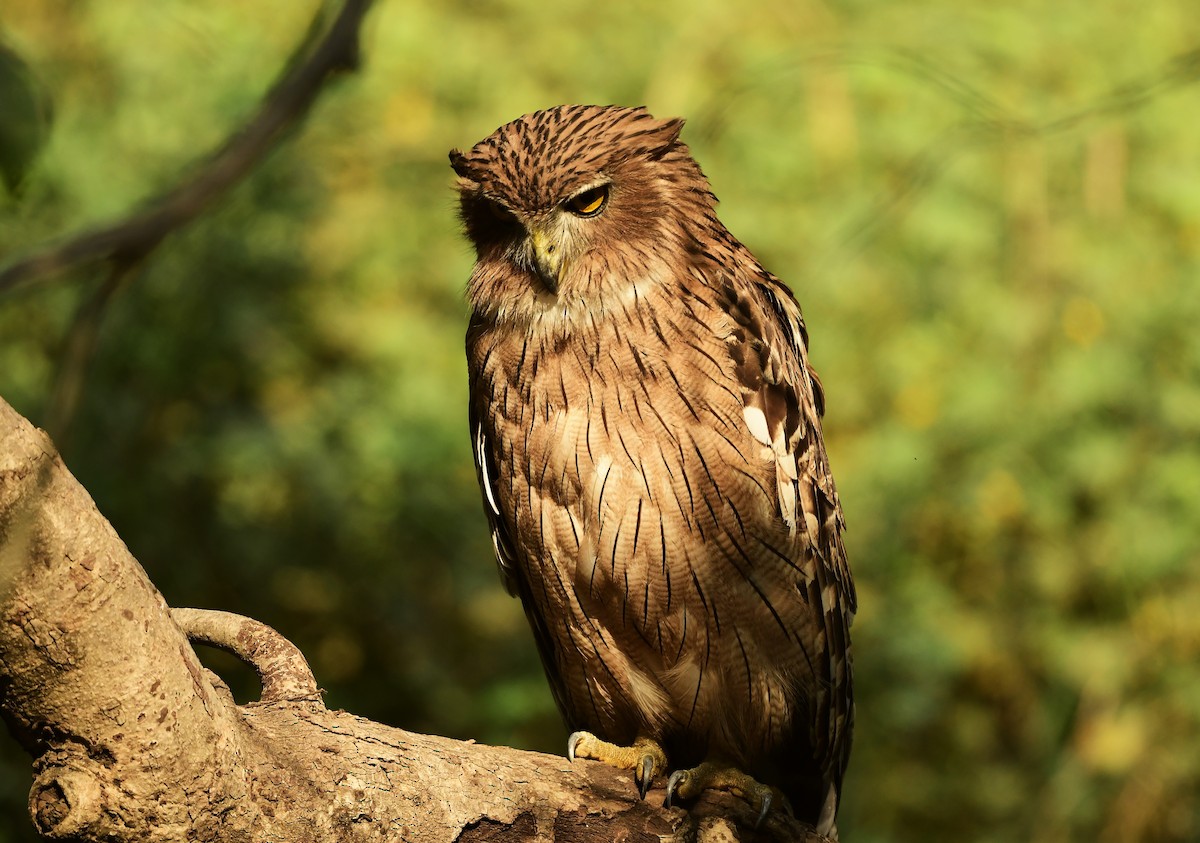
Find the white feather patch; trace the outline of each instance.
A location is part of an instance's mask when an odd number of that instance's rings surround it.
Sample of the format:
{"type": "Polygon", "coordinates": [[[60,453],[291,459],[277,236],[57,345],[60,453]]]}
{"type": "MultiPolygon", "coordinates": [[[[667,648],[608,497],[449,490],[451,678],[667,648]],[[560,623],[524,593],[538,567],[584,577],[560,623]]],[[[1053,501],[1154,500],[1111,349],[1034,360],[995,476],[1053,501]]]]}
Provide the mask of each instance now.
{"type": "Polygon", "coordinates": [[[744,419],[752,435],[764,445],[772,446],[772,440],[763,410],[755,406],[745,405],[743,413],[744,419]]]}
{"type": "Polygon", "coordinates": [[[838,586],[834,583],[829,583],[822,589],[821,598],[823,607],[827,613],[835,611],[838,606],[838,586]]]}
{"type": "Polygon", "coordinates": [[[816,517],[810,512],[805,511],[805,524],[807,532],[811,536],[814,543],[818,541],[820,526],[816,517]]]}
{"type": "Polygon", "coordinates": [[[781,462],[777,460],[777,484],[778,488],[781,514],[790,531],[794,531],[796,527],[796,518],[797,500],[794,482],[786,476],[786,472],[781,462]]]}
{"type": "Polygon", "coordinates": [[[790,454],[785,454],[780,457],[779,463],[784,474],[790,481],[798,481],[798,471],[796,461],[790,454]]]}
{"type": "Polygon", "coordinates": [[[486,498],[490,508],[497,517],[501,514],[494,496],[491,479],[488,473],[485,445],[485,440],[482,425],[478,425],[476,435],[476,457],[486,498]]]}

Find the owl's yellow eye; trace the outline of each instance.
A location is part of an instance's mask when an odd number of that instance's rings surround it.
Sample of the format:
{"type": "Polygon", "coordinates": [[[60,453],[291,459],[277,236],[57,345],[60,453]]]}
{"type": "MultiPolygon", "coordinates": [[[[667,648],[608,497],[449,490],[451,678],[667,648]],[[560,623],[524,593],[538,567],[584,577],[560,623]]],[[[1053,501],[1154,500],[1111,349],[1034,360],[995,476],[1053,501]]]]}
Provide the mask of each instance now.
{"type": "Polygon", "coordinates": [[[592,217],[597,215],[605,208],[609,194],[609,186],[605,184],[584,191],[572,197],[565,203],[568,210],[579,217],[592,217]]]}

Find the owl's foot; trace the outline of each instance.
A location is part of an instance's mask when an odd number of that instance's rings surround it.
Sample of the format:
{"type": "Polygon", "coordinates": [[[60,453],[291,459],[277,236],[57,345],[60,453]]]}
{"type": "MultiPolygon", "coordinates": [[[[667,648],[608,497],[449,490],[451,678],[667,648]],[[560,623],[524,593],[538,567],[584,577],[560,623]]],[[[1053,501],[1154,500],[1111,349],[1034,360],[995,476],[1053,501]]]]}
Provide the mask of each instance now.
{"type": "Polygon", "coordinates": [[[601,740],[589,732],[578,731],[569,735],[567,752],[568,758],[573,762],[577,757],[596,760],[618,768],[632,770],[640,795],[644,799],[655,777],[665,771],[667,762],[665,753],[658,743],[648,738],[637,738],[631,747],[624,747],[601,740]]]}
{"type": "Polygon", "coordinates": [[[760,826],[773,805],[782,807],[790,812],[790,804],[778,789],[760,783],[738,769],[713,762],[705,762],[694,768],[678,770],[671,775],[668,781],[665,803],[670,808],[674,799],[691,799],[708,789],[724,789],[747,801],[757,812],[756,829],[760,826]]]}

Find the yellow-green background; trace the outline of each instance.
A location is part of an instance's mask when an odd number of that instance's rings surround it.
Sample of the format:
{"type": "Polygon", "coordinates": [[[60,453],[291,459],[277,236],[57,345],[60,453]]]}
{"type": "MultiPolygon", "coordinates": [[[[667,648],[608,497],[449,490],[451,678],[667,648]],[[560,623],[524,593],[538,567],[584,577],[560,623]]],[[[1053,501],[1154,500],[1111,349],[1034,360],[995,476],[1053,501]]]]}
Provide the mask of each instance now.
{"type": "MultiPolygon", "coordinates": [[[[272,623],[305,650],[332,705],[412,729],[561,752],[564,738],[519,608],[498,588],[465,432],[464,287],[472,256],[457,229],[446,150],[471,144],[518,114],[566,101],[647,105],[656,115],[689,117],[685,137],[713,182],[726,224],[798,292],[812,332],[812,357],[828,389],[826,436],[845,507],[861,607],[855,630],[858,726],[840,826],[845,841],[1197,841],[1200,836],[1200,92],[1200,16],[1193,0],[1088,2],[659,0],[655,3],[385,1],[367,19],[362,72],[333,83],[304,126],[222,205],[168,242],[109,307],[64,457],[173,605],[226,608],[272,623]]],[[[313,0],[3,0],[0,37],[32,70],[55,115],[48,142],[19,195],[0,196],[0,262],[81,226],[108,220],[172,183],[251,111],[315,13],[313,0]]],[[[43,418],[71,314],[101,276],[89,271],[0,299],[0,394],[36,423],[43,418]]],[[[23,814],[29,767],[13,740],[2,740],[0,842],[33,839],[23,814]]]]}

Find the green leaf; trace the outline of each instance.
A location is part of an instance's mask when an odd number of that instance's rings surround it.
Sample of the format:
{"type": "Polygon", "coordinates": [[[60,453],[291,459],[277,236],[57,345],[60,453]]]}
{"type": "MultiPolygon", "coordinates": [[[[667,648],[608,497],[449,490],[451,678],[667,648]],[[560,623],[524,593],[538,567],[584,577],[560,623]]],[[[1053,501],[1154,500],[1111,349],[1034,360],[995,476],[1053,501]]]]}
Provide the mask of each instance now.
{"type": "Polygon", "coordinates": [[[0,177],[10,193],[16,193],[49,135],[50,103],[36,84],[28,65],[8,46],[0,43],[0,177]]]}

